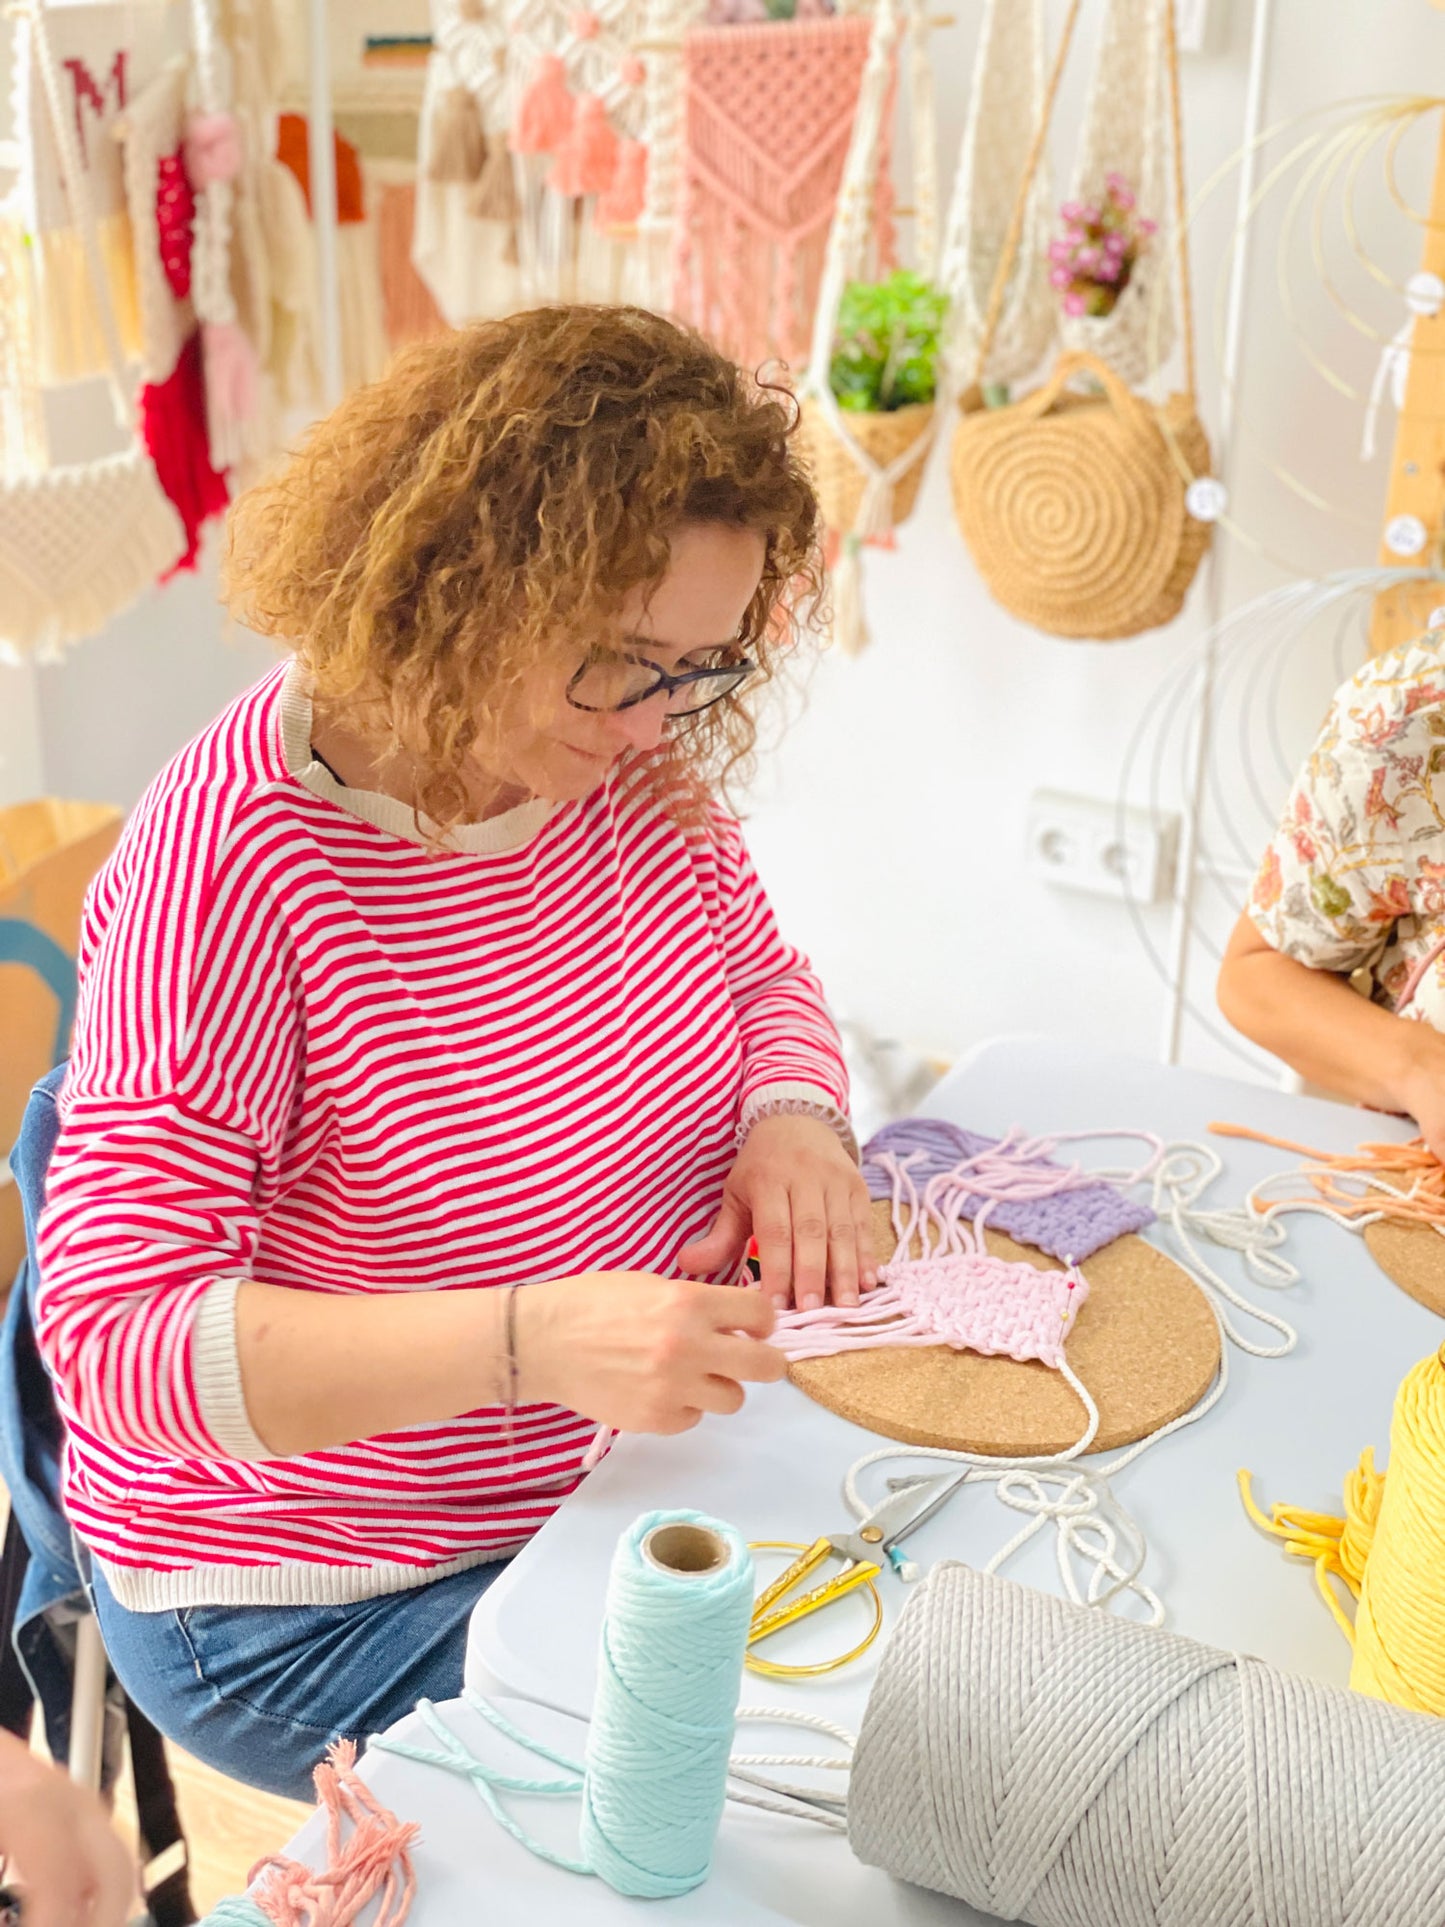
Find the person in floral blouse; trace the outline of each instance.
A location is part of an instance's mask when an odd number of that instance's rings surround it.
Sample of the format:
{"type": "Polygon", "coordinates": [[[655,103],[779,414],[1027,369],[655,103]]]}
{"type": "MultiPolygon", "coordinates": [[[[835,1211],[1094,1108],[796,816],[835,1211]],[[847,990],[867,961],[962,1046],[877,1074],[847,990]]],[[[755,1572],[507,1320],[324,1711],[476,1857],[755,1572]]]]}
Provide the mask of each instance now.
{"type": "Polygon", "coordinates": [[[1306,1080],[1367,1106],[1413,1116],[1434,1153],[1445,1159],[1445,630],[1433,630],[1418,641],[1368,661],[1336,695],[1322,731],[1298,776],[1227,949],[1217,985],[1220,1007],[1233,1026],[1293,1067],[1306,1080]]]}

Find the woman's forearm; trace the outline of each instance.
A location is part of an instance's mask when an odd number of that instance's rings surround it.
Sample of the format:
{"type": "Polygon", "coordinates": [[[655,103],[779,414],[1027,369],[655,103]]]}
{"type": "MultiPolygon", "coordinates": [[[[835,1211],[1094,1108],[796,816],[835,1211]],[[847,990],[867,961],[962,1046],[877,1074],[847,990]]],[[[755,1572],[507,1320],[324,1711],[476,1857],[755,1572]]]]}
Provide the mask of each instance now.
{"type": "Polygon", "coordinates": [[[236,1293],[236,1332],[243,1391],[251,1427],[277,1457],[314,1451],[418,1424],[444,1420],[506,1399],[505,1291],[477,1289],[336,1295],[247,1282],[236,1293]]]}
{"type": "Polygon", "coordinates": [[[1445,1065],[1445,1041],[1428,1026],[1399,1017],[1355,992],[1345,978],[1304,965],[1269,946],[1249,918],[1243,917],[1231,937],[1220,972],[1217,993],[1221,1011],[1238,1030],[1289,1065],[1304,1078],[1359,1103],[1383,1109],[1412,1111],[1418,1080],[1445,1065]]]}

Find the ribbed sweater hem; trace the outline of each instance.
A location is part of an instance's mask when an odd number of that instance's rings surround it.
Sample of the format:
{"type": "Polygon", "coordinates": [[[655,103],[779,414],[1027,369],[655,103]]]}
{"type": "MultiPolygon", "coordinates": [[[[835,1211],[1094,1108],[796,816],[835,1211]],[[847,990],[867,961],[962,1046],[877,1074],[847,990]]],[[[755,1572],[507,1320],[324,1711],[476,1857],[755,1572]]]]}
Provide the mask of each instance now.
{"type": "Polygon", "coordinates": [[[388,1561],[369,1565],[335,1566],[304,1561],[289,1561],[263,1566],[205,1565],[169,1570],[120,1565],[96,1557],[109,1589],[119,1605],[132,1612],[157,1612],[204,1606],[267,1607],[342,1605],[419,1588],[482,1564],[509,1558],[526,1540],[510,1547],[480,1549],[443,1563],[421,1566],[388,1561]]]}

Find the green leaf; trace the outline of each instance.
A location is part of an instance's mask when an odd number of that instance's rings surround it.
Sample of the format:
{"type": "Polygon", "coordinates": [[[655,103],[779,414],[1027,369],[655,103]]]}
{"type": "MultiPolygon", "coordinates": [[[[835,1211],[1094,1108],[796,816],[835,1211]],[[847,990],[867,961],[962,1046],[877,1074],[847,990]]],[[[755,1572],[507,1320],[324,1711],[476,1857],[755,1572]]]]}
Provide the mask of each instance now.
{"type": "Polygon", "coordinates": [[[880,283],[848,283],[840,301],[834,354],[830,370],[830,385],[841,407],[882,412],[933,399],[936,391],[936,367],[941,333],[947,314],[947,296],[920,275],[899,269],[880,283]]]}
{"type": "Polygon", "coordinates": [[[1310,889],[1311,896],[1316,906],[1323,914],[1332,919],[1337,919],[1347,914],[1351,908],[1352,901],[1347,890],[1329,875],[1317,875],[1311,880],[1310,889]]]}

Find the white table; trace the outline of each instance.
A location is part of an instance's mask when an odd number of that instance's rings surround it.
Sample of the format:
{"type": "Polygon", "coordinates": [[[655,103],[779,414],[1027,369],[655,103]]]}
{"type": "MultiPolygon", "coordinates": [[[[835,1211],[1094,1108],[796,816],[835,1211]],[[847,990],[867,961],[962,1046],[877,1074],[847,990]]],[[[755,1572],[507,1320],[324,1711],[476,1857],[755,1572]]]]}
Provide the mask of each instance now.
{"type": "MultiPolygon", "coordinates": [[[[1386,1454],[1392,1397],[1408,1367],[1441,1341],[1440,1323],[1382,1277],[1359,1239],[1316,1217],[1292,1217],[1288,1251],[1304,1277],[1285,1295],[1251,1288],[1236,1256],[1203,1248],[1224,1275],[1297,1325],[1301,1341],[1292,1356],[1271,1362],[1231,1353],[1229,1389],[1215,1410],[1120,1474],[1115,1493],[1149,1535],[1146,1578],[1163,1596],[1173,1629],[1339,1684],[1348,1676],[1348,1649],[1314,1593],[1311,1573],[1257,1534],[1239,1507],[1235,1470],[1251,1467],[1261,1496],[1338,1510],[1341,1481],[1366,1443],[1386,1454]]],[[[839,1487],[848,1464],[881,1442],[784,1385],[754,1390],[738,1418],[709,1420],[681,1439],[626,1438],[485,1595],[472,1620],[466,1681],[510,1700],[512,1717],[555,1744],[583,1745],[578,1716],[590,1707],[608,1566],[619,1535],[643,1510],[691,1506],[733,1522],[749,1539],[807,1539],[848,1522],[839,1487]]],[[[1412,1127],[1340,1106],[1045,1039],[1005,1039],[980,1047],[937,1088],[923,1109],[984,1132],[1077,1130],[1121,1125],[1199,1140],[1216,1117],[1341,1151],[1365,1137],[1407,1138],[1412,1127]]],[[[552,1923],[633,1921],[656,1909],[537,1862],[499,1831],[468,1786],[427,1768],[371,1753],[365,1777],[399,1814],[424,1820],[413,1927],[444,1927],[470,1919],[483,1896],[496,1920],[552,1923]]],[[[828,1923],[832,1927],[981,1921],[969,1908],[894,1883],[856,1864],[842,1839],[813,1826],[729,1807],[710,1882],[666,1908],[695,1923],[828,1923]]],[[[908,1543],[914,1557],[986,1560],[1019,1522],[982,1486],[958,1496],[908,1543]]],[[[744,1704],[802,1704],[856,1730],[877,1664],[872,1655],[838,1675],[797,1686],[745,1677],[744,1704]]],[[[1237,1204],[1248,1186],[1291,1160],[1258,1144],[1212,1139],[1226,1164],[1209,1202],[1237,1204]]],[[[1010,1570],[1013,1577],[1057,1588],[1051,1539],[1043,1535],[1010,1570]]],[[[517,1814],[560,1846],[573,1837],[574,1814],[540,1814],[534,1800],[517,1814]]],[[[794,1750],[787,1731],[746,1730],[746,1750],[794,1750]]],[[[1086,1163],[1126,1162],[1124,1147],[1087,1147],[1086,1163]]],[[[906,1599],[906,1587],[883,1575],[890,1622],[906,1599]]],[[[477,1740],[486,1730],[460,1705],[448,1715],[477,1740]]],[[[823,1650],[835,1649],[841,1616],[827,1614],[823,1650]]],[[[315,1851],[314,1824],[294,1843],[297,1852],[315,1851]]],[[[411,1720],[396,1729],[426,1743],[411,1720]]],[[[799,1647],[819,1634],[798,1629],[799,1647]]]]}

